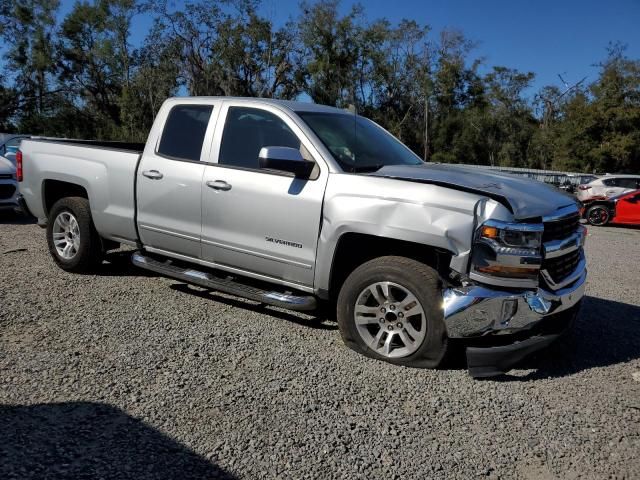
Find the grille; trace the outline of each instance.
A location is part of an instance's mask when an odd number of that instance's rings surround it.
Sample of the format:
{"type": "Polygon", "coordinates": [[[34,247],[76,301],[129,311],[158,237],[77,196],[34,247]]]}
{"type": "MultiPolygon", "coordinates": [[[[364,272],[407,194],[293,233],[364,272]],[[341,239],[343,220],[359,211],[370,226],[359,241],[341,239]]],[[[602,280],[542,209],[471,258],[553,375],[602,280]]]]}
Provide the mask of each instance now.
{"type": "Polygon", "coordinates": [[[543,242],[563,239],[575,232],[579,225],[580,216],[577,212],[575,214],[561,220],[544,223],[543,242]]]}
{"type": "Polygon", "coordinates": [[[15,191],[15,186],[13,185],[0,185],[0,199],[7,199],[12,197],[15,191]]]}
{"type": "Polygon", "coordinates": [[[574,271],[580,260],[580,250],[575,250],[565,255],[553,258],[545,259],[542,264],[542,269],[547,271],[555,283],[558,283],[565,279],[568,275],[574,271]]]}

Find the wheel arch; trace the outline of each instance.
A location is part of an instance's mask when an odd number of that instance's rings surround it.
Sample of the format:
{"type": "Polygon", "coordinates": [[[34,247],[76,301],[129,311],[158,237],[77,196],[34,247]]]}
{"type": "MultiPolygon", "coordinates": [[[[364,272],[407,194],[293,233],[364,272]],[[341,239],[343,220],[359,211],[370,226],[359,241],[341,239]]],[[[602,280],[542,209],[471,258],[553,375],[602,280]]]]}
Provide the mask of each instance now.
{"type": "Polygon", "coordinates": [[[348,232],[341,235],[336,244],[331,263],[328,286],[327,290],[318,291],[319,296],[331,299],[336,299],[342,285],[351,272],[364,263],[374,258],[385,256],[400,256],[419,261],[434,268],[441,276],[448,275],[449,265],[453,254],[449,251],[442,248],[420,243],[356,232],[348,232]]]}
{"type": "Polygon", "coordinates": [[[42,183],[42,195],[44,212],[47,217],[54,204],[60,199],[68,197],[80,197],[85,198],[90,201],[87,189],[83,185],[65,181],[53,179],[45,179],[42,183]]]}

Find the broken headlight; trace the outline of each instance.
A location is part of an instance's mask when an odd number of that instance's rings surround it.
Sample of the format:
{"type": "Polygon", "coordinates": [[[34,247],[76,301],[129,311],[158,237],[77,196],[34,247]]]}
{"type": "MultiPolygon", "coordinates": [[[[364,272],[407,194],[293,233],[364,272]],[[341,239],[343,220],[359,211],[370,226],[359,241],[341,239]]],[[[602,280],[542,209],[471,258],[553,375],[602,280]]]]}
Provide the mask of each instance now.
{"type": "Polygon", "coordinates": [[[475,232],[470,273],[471,278],[482,282],[505,286],[528,287],[537,285],[538,276],[541,262],[541,252],[543,225],[537,224],[511,223],[493,220],[489,220],[481,225],[475,232]]]}

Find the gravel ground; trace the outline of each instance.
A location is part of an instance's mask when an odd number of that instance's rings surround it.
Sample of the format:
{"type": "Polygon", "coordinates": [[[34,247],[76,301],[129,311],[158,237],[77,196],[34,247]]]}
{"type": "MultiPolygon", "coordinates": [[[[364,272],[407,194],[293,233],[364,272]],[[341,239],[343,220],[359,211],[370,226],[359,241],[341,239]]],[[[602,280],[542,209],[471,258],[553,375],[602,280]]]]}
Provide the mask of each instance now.
{"type": "Polygon", "coordinates": [[[473,381],[463,368],[433,371],[400,368],[364,358],[343,347],[334,321],[279,310],[187,286],[173,280],[149,275],[128,266],[125,256],[113,256],[100,275],[72,275],[57,269],[47,254],[43,229],[4,218],[0,227],[0,478],[130,478],[134,479],[275,478],[525,478],[640,478],[640,289],[638,285],[640,230],[591,227],[587,249],[590,265],[588,296],[574,334],[499,380],[473,381]]]}

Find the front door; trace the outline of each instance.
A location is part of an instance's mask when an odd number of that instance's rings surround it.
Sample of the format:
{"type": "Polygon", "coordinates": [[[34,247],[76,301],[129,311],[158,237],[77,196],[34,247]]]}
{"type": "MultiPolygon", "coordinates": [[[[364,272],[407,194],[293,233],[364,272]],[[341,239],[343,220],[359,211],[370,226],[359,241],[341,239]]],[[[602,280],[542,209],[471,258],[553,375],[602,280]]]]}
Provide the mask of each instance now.
{"type": "Polygon", "coordinates": [[[202,258],[228,269],[281,280],[308,287],[312,286],[323,199],[328,173],[325,165],[317,162],[318,154],[299,128],[288,116],[269,106],[250,107],[225,101],[221,115],[226,118],[223,129],[218,128],[213,145],[220,145],[219,150],[213,149],[212,164],[206,167],[203,180],[202,201],[202,258]],[[307,160],[316,161],[316,166],[310,179],[296,178],[292,175],[259,169],[258,152],[265,146],[283,146],[299,149],[307,160]]]}
{"type": "Polygon", "coordinates": [[[173,105],[168,113],[164,128],[154,149],[147,147],[138,169],[137,184],[137,221],[140,238],[145,246],[176,254],[199,258],[201,253],[201,188],[205,165],[200,159],[209,155],[209,146],[214,127],[212,120],[214,104],[187,104],[173,105]]]}

